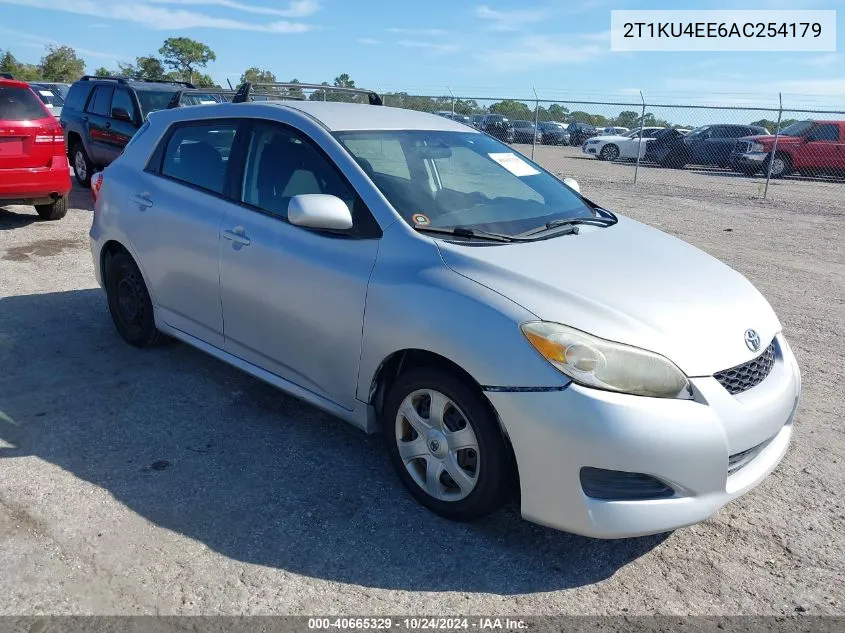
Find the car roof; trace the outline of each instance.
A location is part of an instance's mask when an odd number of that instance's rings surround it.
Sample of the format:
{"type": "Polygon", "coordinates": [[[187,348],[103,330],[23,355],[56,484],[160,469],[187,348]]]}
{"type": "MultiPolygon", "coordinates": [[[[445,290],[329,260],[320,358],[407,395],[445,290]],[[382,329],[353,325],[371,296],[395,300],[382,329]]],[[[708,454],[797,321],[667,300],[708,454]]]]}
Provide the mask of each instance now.
{"type": "Polygon", "coordinates": [[[29,89],[29,85],[27,82],[13,79],[0,78],[0,86],[14,87],[25,88],[29,89]]]}
{"type": "Polygon", "coordinates": [[[154,113],[156,117],[166,117],[173,121],[237,116],[240,112],[253,117],[262,115],[272,119],[273,110],[281,108],[299,111],[318,121],[330,131],[402,130],[455,131],[466,133],[473,133],[472,129],[463,124],[438,115],[399,108],[337,102],[282,100],[269,102],[228,103],[181,108],[154,113]]]}

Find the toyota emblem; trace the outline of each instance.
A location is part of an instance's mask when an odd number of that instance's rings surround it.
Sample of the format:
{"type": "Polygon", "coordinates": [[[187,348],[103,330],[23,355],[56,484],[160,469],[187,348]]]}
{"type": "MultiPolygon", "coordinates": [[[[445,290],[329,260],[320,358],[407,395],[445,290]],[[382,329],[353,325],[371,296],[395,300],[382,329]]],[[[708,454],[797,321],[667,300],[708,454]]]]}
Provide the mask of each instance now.
{"type": "Polygon", "coordinates": [[[748,348],[753,352],[759,351],[760,346],[760,338],[756,331],[752,329],[745,330],[745,342],[748,348]]]}

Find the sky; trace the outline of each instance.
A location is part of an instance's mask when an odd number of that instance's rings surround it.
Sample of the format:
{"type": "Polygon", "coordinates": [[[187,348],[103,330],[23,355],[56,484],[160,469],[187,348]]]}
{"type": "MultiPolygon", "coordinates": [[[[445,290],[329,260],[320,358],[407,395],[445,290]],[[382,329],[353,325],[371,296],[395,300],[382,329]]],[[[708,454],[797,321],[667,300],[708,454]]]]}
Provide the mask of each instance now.
{"type": "Polygon", "coordinates": [[[185,36],[207,43],[218,56],[206,71],[222,85],[236,83],[244,69],[254,66],[273,71],[281,82],[295,77],[306,83],[330,81],[346,72],[360,85],[380,92],[400,90],[417,94],[528,98],[536,92],[543,99],[638,101],[640,91],[653,103],[776,104],[780,90],[787,105],[845,110],[845,2],[841,0],[693,0],[683,3],[685,9],[841,9],[837,16],[837,53],[712,53],[610,52],[610,9],[676,9],[678,0],[134,0],[118,3],[105,0],[0,0],[0,49],[10,49],[19,60],[36,64],[48,43],[73,46],[87,62],[89,72],[100,65],[113,68],[140,55],[155,54],[166,37],[185,36]]]}

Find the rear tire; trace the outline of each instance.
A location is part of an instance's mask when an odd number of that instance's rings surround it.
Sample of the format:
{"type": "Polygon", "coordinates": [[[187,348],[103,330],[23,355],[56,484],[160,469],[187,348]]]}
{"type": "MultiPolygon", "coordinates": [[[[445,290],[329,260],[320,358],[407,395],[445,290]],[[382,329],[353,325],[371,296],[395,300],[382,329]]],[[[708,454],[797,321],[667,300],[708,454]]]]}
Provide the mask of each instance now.
{"type": "Polygon", "coordinates": [[[409,370],[400,375],[388,391],[382,414],[382,425],[389,455],[399,477],[415,500],[442,517],[457,521],[475,520],[496,510],[506,498],[512,473],[510,456],[495,416],[481,393],[453,374],[436,368],[423,367],[409,370]],[[433,404],[436,400],[444,404],[439,407],[433,404]]]}
{"type": "Polygon", "coordinates": [[[68,201],[67,196],[62,196],[49,204],[39,205],[35,205],[35,209],[42,220],[52,221],[61,219],[66,215],[68,208],[68,201]]]}
{"type": "Polygon", "coordinates": [[[71,161],[77,182],[83,187],[90,188],[91,180],[94,167],[89,158],[81,142],[77,142],[74,146],[71,153],[71,161]]]}
{"type": "Polygon", "coordinates": [[[124,340],[131,345],[138,347],[149,347],[160,343],[167,337],[156,328],[152,303],[139,268],[130,255],[123,250],[107,258],[105,284],[109,310],[117,330],[124,340]]]}

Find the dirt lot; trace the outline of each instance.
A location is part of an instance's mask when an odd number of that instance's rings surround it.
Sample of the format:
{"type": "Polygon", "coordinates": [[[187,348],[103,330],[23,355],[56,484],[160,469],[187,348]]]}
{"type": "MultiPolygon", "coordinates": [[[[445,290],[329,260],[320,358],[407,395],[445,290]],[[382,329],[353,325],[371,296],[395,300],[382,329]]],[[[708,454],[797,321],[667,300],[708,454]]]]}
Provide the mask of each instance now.
{"type": "Polygon", "coordinates": [[[599,203],[677,235],[721,259],[749,277],[773,304],[802,367],[805,387],[792,448],[781,467],[757,489],[702,524],[663,536],[610,542],[586,539],[524,523],[513,505],[476,525],[449,524],[409,500],[391,470],[378,441],[186,346],[174,343],[148,352],[130,348],[117,337],[93,278],[87,241],[91,210],[89,192],[76,190],[68,217],[58,223],[39,222],[31,209],[11,206],[0,212],[0,364],[0,614],[80,613],[247,614],[270,613],[585,614],[652,613],[741,614],[845,613],[845,406],[843,400],[845,341],[845,183],[777,182],[773,202],[757,201],[754,180],[644,168],[636,190],[626,183],[630,167],[582,159],[574,148],[540,148],[537,158],[554,170],[580,179],[584,193],[599,203]]]}

